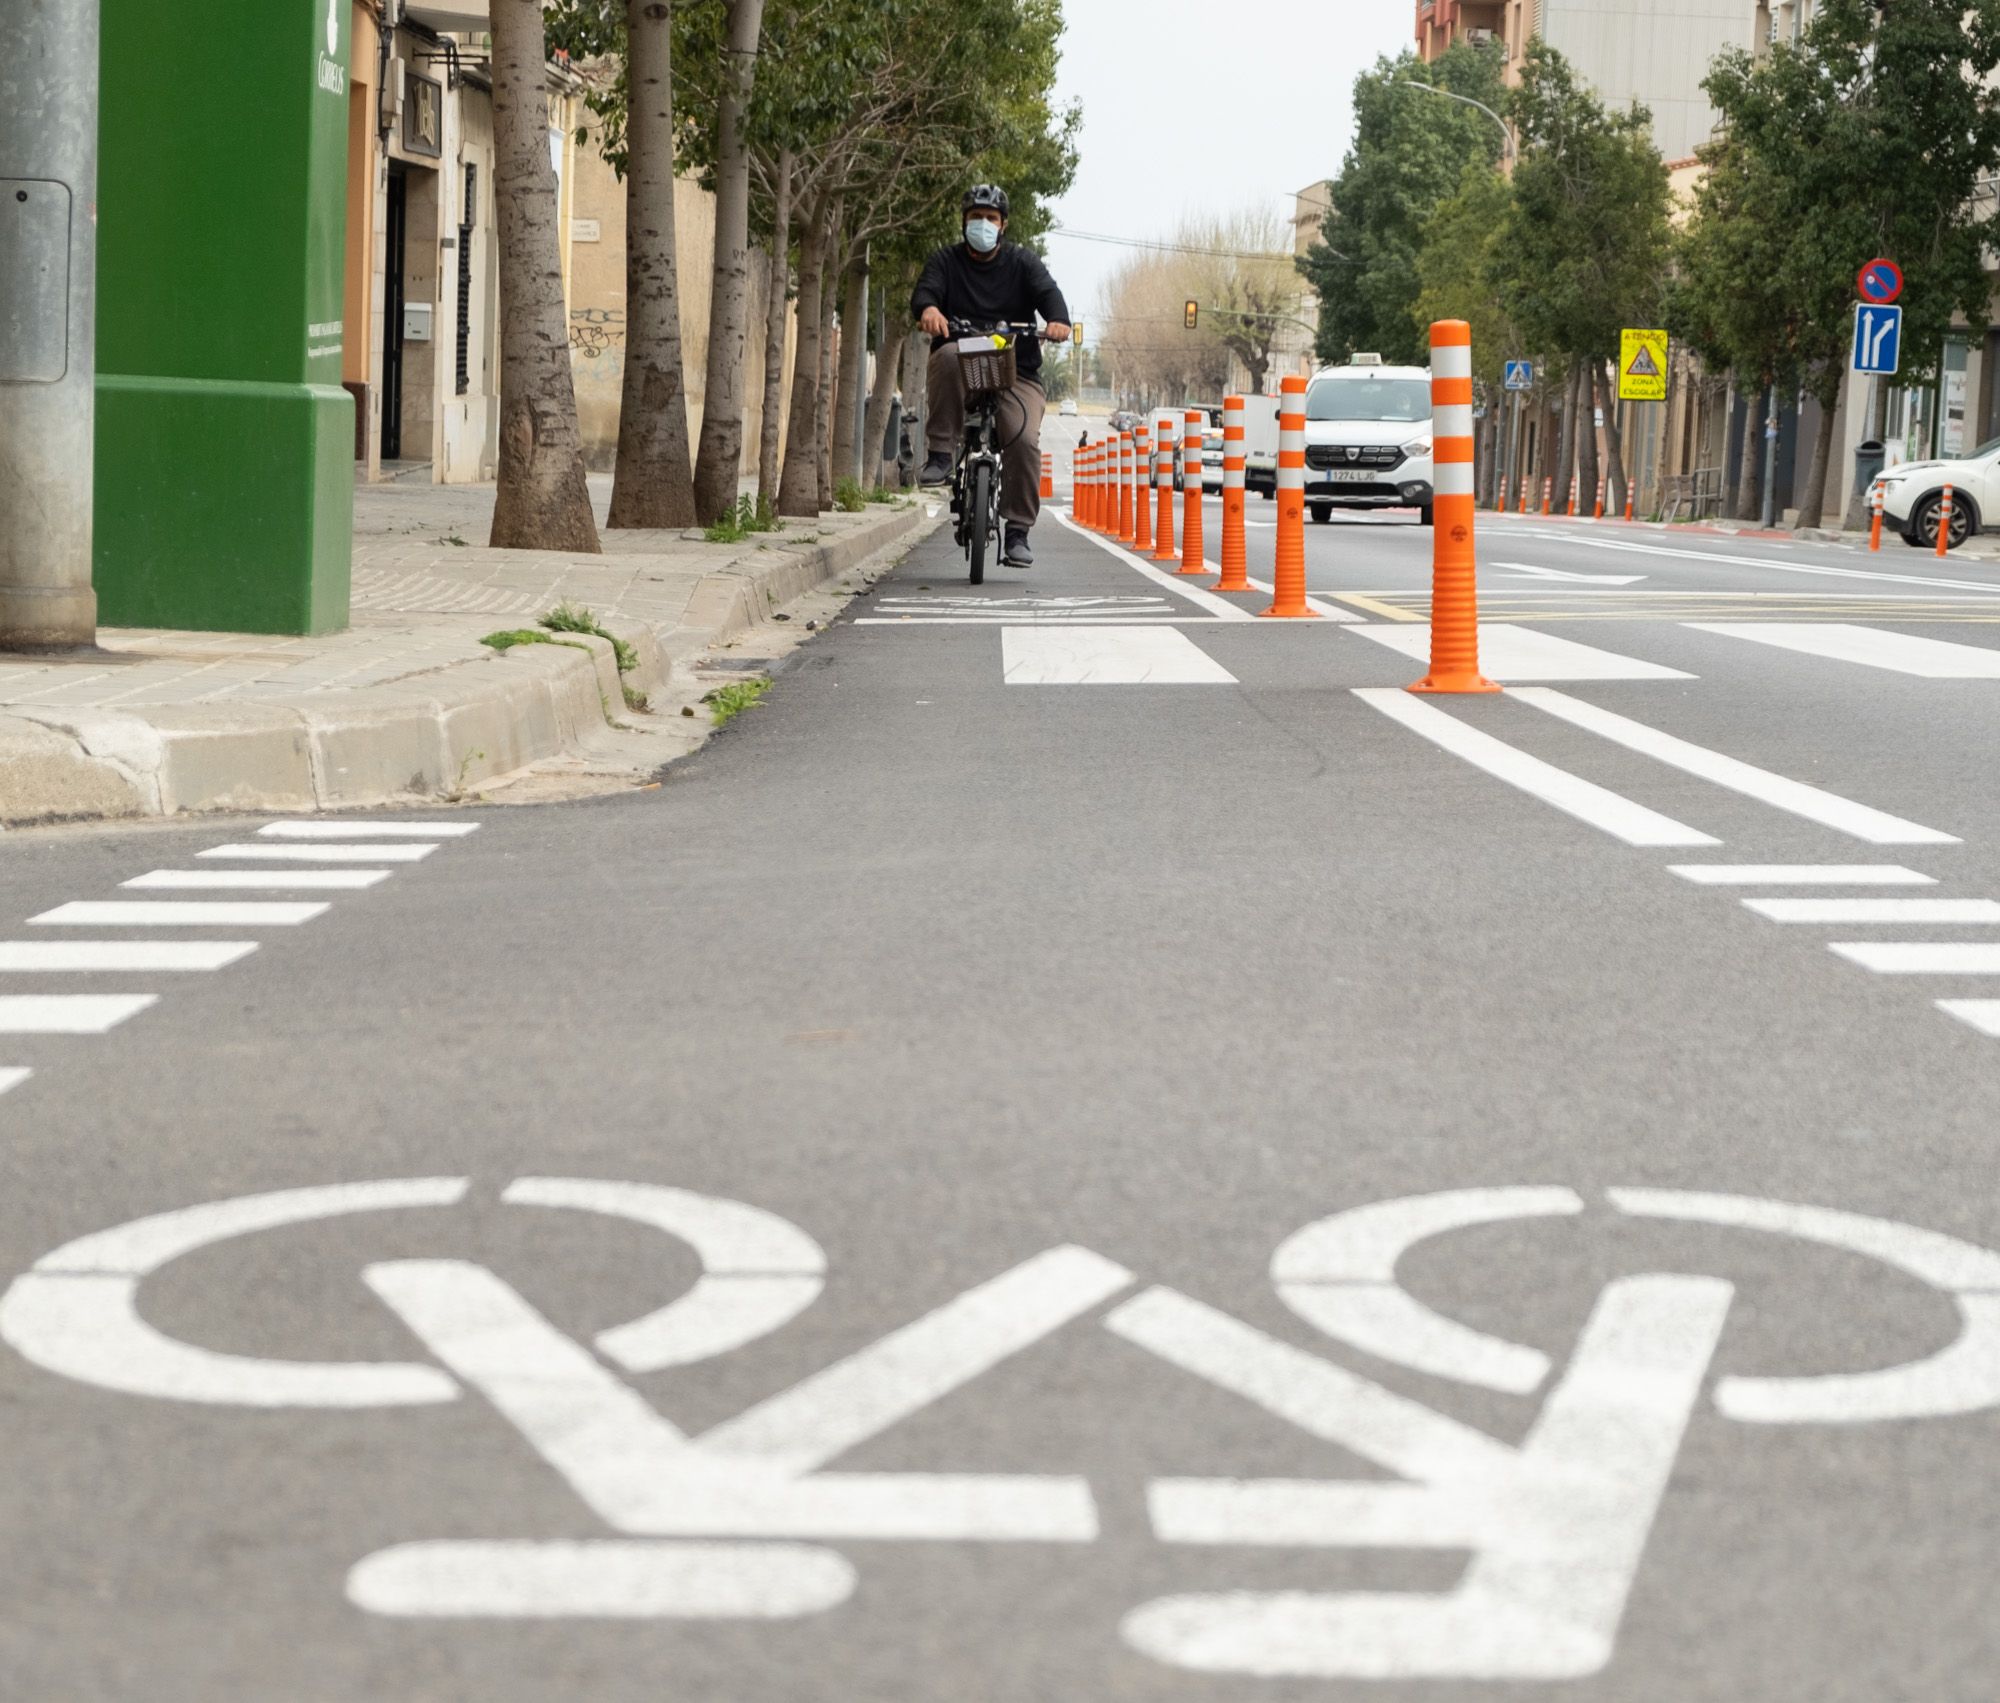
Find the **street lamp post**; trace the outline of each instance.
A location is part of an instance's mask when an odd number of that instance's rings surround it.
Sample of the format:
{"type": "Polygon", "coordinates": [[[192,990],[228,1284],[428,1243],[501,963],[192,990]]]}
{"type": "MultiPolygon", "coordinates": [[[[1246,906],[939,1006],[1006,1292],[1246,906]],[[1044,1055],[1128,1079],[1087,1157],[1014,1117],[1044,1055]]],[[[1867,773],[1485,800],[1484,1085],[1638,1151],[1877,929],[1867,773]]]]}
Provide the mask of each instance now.
{"type": "Polygon", "coordinates": [[[1395,79],[1397,86],[1415,88],[1469,106],[1483,113],[1499,127],[1503,141],[1503,158],[1511,164],[1518,154],[1512,131],[1504,118],[1492,108],[1477,100],[1431,84],[1408,78],[1395,79]]]}
{"type": "Polygon", "coordinates": [[[96,606],[92,578],[99,0],[45,0],[43,4],[0,4],[0,494],[0,649],[84,646],[95,641],[96,606]]]}

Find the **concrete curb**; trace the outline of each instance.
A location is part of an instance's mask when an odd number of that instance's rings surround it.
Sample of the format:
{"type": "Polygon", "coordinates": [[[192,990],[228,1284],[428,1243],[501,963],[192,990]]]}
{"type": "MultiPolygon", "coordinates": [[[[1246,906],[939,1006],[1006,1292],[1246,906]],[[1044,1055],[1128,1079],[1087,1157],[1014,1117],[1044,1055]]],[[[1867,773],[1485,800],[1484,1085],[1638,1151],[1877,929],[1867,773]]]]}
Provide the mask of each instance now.
{"type": "Polygon", "coordinates": [[[654,696],[664,691],[677,664],[765,622],[780,606],[916,532],[928,519],[920,502],[813,545],[758,554],[702,576],[679,623],[663,627],[635,619],[607,618],[604,626],[638,652],[638,667],[620,680],[613,645],[596,635],[562,634],[559,643],[523,645],[428,672],[393,687],[302,698],[292,703],[196,704],[128,710],[20,706],[0,715],[0,823],[159,816],[205,811],[309,811],[456,799],[469,790],[553,757],[581,753],[625,717],[624,685],[654,696]]]}

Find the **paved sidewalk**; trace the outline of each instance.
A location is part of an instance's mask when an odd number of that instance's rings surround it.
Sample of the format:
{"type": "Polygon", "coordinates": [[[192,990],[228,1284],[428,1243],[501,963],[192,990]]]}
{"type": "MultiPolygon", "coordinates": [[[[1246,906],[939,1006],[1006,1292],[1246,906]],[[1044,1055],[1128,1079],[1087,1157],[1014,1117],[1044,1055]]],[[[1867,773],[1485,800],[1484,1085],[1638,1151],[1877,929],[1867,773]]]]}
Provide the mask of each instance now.
{"type": "MultiPolygon", "coordinates": [[[[603,556],[486,548],[494,488],[386,484],[356,491],[352,627],[321,639],[105,628],[97,652],[54,657],[0,654],[0,822],[179,813],[207,809],[313,809],[451,797],[554,756],[585,754],[610,731],[652,720],[627,708],[627,685],[678,716],[668,689],[704,651],[769,618],[781,605],[914,532],[925,522],[920,505],[823,516],[736,544],[708,544],[698,533],[602,532],[603,556]],[[478,642],[496,629],[523,628],[560,602],[583,606],[638,655],[638,667],[620,679],[611,644],[582,634],[498,653],[478,642]]],[[[609,478],[591,479],[601,522],[609,497],[609,478]]]]}

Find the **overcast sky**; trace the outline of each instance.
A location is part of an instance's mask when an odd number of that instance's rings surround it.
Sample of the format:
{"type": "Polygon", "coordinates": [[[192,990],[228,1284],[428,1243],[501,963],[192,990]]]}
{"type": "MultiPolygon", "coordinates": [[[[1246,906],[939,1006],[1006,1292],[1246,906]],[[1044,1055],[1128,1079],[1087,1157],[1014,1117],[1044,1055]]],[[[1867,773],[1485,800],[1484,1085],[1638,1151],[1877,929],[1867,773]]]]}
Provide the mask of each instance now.
{"type": "MultiPolygon", "coordinates": [[[[1127,237],[1167,237],[1183,213],[1225,213],[1247,205],[1267,206],[1290,221],[1296,191],[1335,173],[1352,137],[1352,81],[1379,56],[1415,44],[1411,0],[1068,0],[1059,83],[1061,100],[1082,102],[1081,158],[1075,185],[1056,205],[1057,221],[1080,231],[1127,237]]],[[[1055,233],[1046,239],[1046,255],[1074,313],[1089,317],[1097,310],[1099,283],[1133,250],[1055,233]]]]}

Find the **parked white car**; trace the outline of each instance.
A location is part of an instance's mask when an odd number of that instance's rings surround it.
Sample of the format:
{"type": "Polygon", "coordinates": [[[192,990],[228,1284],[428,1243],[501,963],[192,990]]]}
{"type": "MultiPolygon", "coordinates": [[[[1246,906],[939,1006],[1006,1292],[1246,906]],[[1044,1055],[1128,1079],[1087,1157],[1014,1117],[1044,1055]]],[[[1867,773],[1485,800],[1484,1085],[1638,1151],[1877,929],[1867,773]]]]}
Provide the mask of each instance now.
{"type": "Polygon", "coordinates": [[[1935,548],[1944,485],[1953,487],[1953,510],[1947,548],[1957,547],[1976,532],[2000,528],[2000,439],[1994,439],[1955,459],[1902,463],[1884,470],[1871,489],[1882,490],[1884,525],[1899,533],[1908,545],[1935,548]]]}
{"type": "Polygon", "coordinates": [[[1357,354],[1348,366],[1323,369],[1311,380],[1306,397],[1306,503],[1315,523],[1329,523],[1334,508],[1414,507],[1425,526],[1433,524],[1433,482],[1430,373],[1424,368],[1385,366],[1377,354],[1357,354]]]}

